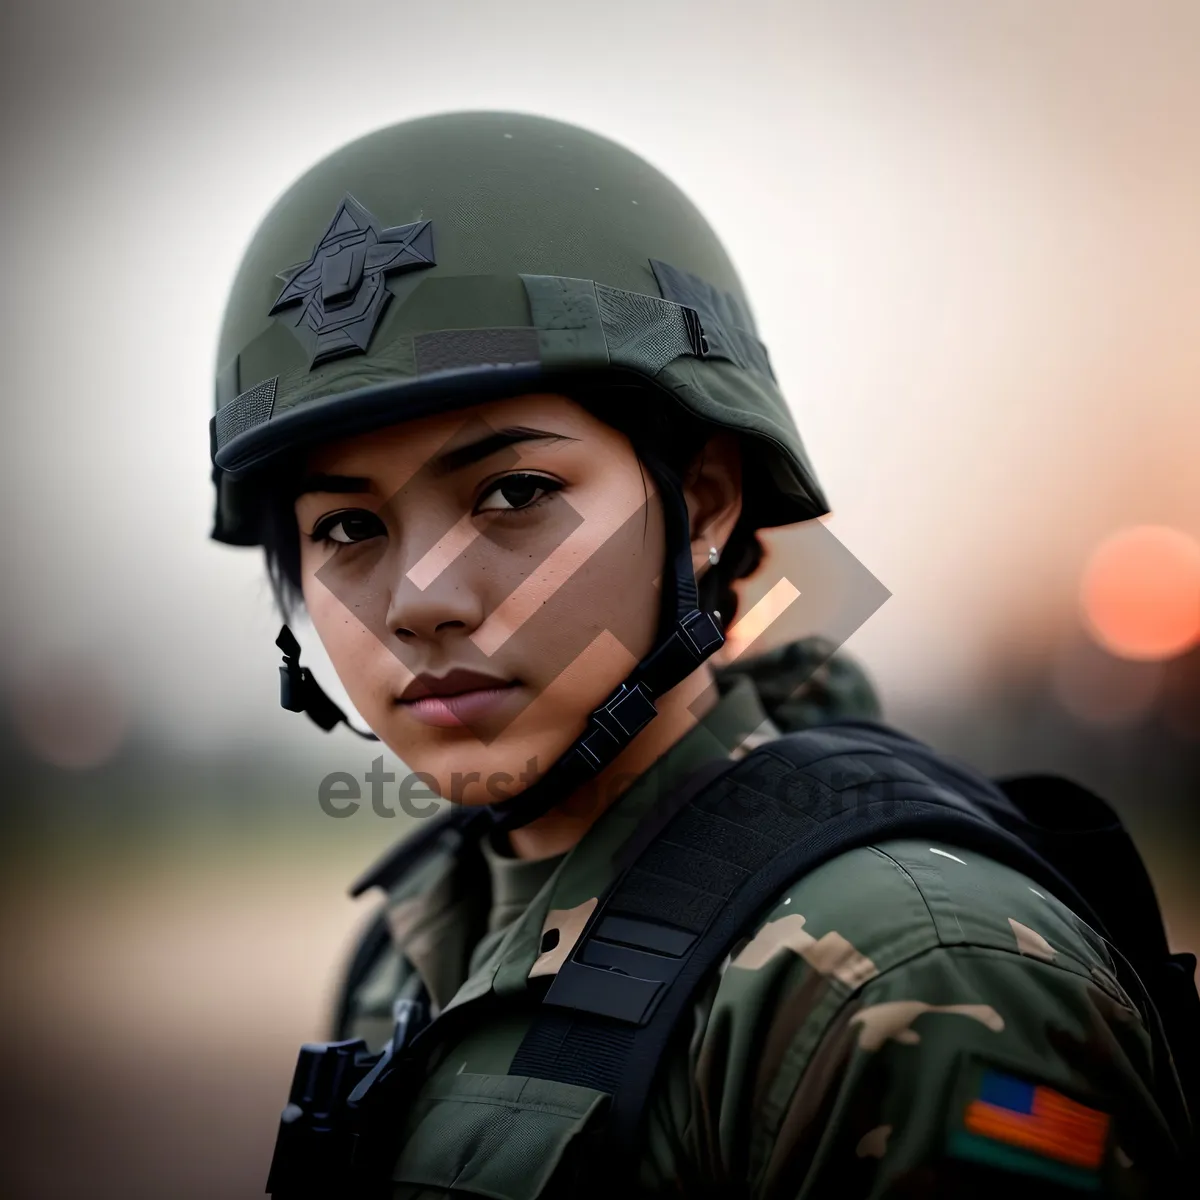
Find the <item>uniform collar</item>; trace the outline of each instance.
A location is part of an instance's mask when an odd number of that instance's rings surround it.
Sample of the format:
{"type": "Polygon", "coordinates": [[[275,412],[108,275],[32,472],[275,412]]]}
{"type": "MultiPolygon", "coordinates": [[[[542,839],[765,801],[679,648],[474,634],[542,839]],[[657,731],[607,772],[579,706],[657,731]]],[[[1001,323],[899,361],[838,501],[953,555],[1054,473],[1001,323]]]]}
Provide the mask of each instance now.
{"type": "Polygon", "coordinates": [[[568,852],[528,906],[466,980],[447,1007],[455,1007],[489,993],[508,994],[525,990],[529,979],[554,974],[571,949],[587,917],[616,873],[614,862],[622,846],[647,816],[694,772],[714,759],[737,758],[780,733],[765,713],[752,682],[742,676],[718,684],[720,695],[714,707],[671,747],[599,818],[574,848],[568,852]],[[552,929],[558,933],[557,943],[543,953],[543,940],[552,929]]]}

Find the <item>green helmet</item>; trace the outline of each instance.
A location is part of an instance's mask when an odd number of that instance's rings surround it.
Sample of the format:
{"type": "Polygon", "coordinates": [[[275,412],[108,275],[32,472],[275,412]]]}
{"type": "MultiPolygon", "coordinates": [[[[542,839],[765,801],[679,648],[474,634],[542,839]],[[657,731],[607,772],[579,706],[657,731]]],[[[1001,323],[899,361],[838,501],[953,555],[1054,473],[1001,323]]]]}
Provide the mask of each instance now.
{"type": "Polygon", "coordinates": [[[354,141],[314,166],[275,205],[252,239],[231,291],[219,343],[215,414],[210,429],[217,497],[214,538],[246,546],[260,541],[256,482],[280,456],[319,441],[562,381],[603,375],[633,383],[705,420],[742,434],[748,505],[759,527],[786,524],[822,515],[827,507],[725,251],[693,204],[657,170],[615,143],[570,125],[531,116],[487,112],[432,116],[395,125],[354,141]]]}

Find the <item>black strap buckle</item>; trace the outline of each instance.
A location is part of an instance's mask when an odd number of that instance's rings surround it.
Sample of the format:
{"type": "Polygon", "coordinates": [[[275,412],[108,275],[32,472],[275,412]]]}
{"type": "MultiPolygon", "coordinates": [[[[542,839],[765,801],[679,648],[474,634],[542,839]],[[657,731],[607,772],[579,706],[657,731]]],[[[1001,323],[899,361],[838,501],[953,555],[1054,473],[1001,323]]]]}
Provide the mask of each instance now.
{"type": "Polygon", "coordinates": [[[680,630],[690,646],[698,665],[724,644],[725,636],[715,617],[709,612],[697,609],[689,613],[678,622],[680,630]]]}
{"type": "Polygon", "coordinates": [[[686,333],[691,351],[695,357],[704,358],[710,354],[710,344],[704,331],[699,313],[695,308],[685,305],[681,305],[686,333]]]}
{"type": "Polygon", "coordinates": [[[577,744],[577,750],[591,773],[597,772],[614,759],[617,755],[658,713],[649,688],[643,683],[630,684],[626,682],[621,684],[603,705],[591,714],[587,728],[577,744]]]}
{"type": "Polygon", "coordinates": [[[654,701],[645,685],[641,683],[630,685],[624,682],[613,697],[594,713],[597,722],[619,738],[629,739],[636,735],[657,713],[654,701]]]}

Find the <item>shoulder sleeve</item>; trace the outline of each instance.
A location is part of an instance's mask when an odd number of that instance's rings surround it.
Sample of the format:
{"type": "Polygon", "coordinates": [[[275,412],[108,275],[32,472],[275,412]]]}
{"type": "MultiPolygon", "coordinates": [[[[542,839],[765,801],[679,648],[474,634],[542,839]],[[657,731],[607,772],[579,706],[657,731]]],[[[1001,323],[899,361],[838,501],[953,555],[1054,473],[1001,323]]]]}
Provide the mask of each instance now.
{"type": "Polygon", "coordinates": [[[893,843],[844,855],[792,887],[731,957],[720,979],[702,1032],[691,1046],[693,1098],[686,1156],[707,1173],[758,1198],[989,1195],[1018,1187],[1033,1195],[1069,1195],[1088,1190],[1119,1196],[1148,1194],[1176,1160],[1176,1148],[1152,1091],[1164,1083],[1142,1017],[1119,985],[1105,945],[1064,907],[1015,871],[954,848],[893,843]]]}

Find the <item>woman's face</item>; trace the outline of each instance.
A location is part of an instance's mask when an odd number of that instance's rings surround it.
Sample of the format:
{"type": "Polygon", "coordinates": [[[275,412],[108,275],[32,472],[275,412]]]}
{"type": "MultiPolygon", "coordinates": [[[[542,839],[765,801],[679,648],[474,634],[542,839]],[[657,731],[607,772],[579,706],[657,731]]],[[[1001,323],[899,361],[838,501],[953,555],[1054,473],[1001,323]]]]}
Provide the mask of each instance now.
{"type": "Polygon", "coordinates": [[[409,422],[329,444],[311,454],[297,504],[303,594],[308,612],[354,705],[385,744],[440,795],[465,804],[491,803],[522,790],[552,764],[580,733],[587,717],[650,649],[656,631],[665,544],[662,514],[652,478],[622,435],[562,395],[532,394],[409,422]]]}

